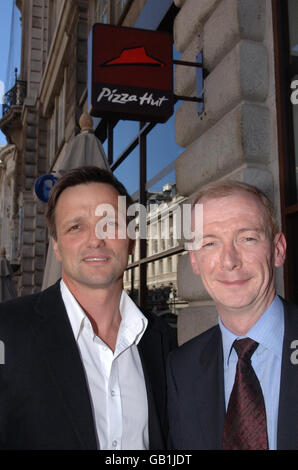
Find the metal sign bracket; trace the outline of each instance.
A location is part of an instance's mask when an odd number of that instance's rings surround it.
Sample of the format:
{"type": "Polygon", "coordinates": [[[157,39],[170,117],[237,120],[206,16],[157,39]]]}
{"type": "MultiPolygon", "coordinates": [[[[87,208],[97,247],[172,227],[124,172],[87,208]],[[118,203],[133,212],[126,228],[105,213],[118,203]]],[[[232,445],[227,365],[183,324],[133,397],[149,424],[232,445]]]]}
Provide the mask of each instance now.
{"type": "Polygon", "coordinates": [[[196,62],[192,62],[176,60],[173,60],[173,64],[177,65],[188,66],[197,68],[196,73],[196,92],[197,96],[183,96],[174,94],[174,98],[177,100],[189,101],[198,103],[198,115],[202,114],[204,107],[204,99],[203,95],[204,91],[204,80],[208,74],[207,70],[203,68],[203,51],[199,51],[201,52],[196,56],[196,62]]]}

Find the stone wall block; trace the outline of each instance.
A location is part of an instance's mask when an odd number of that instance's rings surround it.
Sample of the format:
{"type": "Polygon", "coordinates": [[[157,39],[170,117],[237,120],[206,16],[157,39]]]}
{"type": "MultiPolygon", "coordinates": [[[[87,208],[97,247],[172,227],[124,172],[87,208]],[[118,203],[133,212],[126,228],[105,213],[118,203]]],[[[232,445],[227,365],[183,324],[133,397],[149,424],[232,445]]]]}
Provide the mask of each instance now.
{"type": "Polygon", "coordinates": [[[35,182],[35,178],[26,177],[24,186],[26,191],[32,191],[34,187],[35,182]]]}
{"type": "Polygon", "coordinates": [[[35,209],[34,204],[30,203],[25,203],[23,207],[24,222],[27,218],[34,218],[35,216],[35,209]]]}
{"type": "Polygon", "coordinates": [[[37,124],[37,114],[34,112],[32,112],[28,111],[26,115],[26,121],[28,125],[31,125],[36,126],[37,124]]]}
{"type": "Polygon", "coordinates": [[[36,135],[36,126],[34,125],[27,124],[26,130],[26,134],[27,138],[31,138],[34,139],[36,135]]]}
{"type": "Polygon", "coordinates": [[[219,119],[242,100],[263,102],[266,99],[268,91],[268,75],[267,52],[265,47],[261,43],[246,41],[241,41],[218,65],[207,78],[205,84],[205,110],[210,119],[219,119]]]}
{"type": "Polygon", "coordinates": [[[25,156],[25,162],[29,164],[36,164],[36,152],[34,151],[26,151],[25,156]]]}
{"type": "Polygon", "coordinates": [[[35,8],[38,7],[38,6],[46,9],[48,7],[44,4],[44,0],[34,0],[34,6],[35,8]]]}
{"type": "Polygon", "coordinates": [[[186,0],[181,9],[175,18],[174,25],[174,41],[177,51],[184,51],[187,46],[191,41],[194,35],[198,33],[206,19],[213,11],[220,0],[186,0]]]}
{"type": "Polygon", "coordinates": [[[46,159],[47,158],[39,158],[38,163],[38,173],[40,174],[47,173],[48,167],[48,163],[46,159]]]}
{"type": "Polygon", "coordinates": [[[36,241],[39,242],[45,242],[45,227],[43,228],[37,228],[35,232],[36,241]]]}
{"type": "Polygon", "coordinates": [[[29,258],[34,258],[34,245],[23,245],[22,250],[22,259],[29,258]]]}
{"type": "Polygon", "coordinates": [[[35,259],[35,269],[40,270],[40,271],[44,269],[44,257],[40,256],[36,256],[35,259]]]}
{"type": "Polygon", "coordinates": [[[273,177],[271,172],[265,169],[253,166],[247,166],[236,170],[227,176],[227,179],[231,179],[239,181],[256,186],[257,187],[266,194],[269,199],[276,205],[279,203],[275,200],[276,196],[274,192],[274,186],[273,177]]]}
{"type": "Polygon", "coordinates": [[[40,5],[34,2],[32,10],[32,16],[36,17],[41,18],[43,13],[42,5],[40,5]]]}
{"type": "MultiPolygon", "coordinates": [[[[197,112],[197,103],[183,102],[178,109],[175,116],[175,130],[176,140],[179,145],[185,147],[191,144],[194,140],[205,132],[219,120],[225,114],[243,100],[263,102],[267,98],[269,78],[268,74],[267,53],[266,49],[262,44],[250,41],[240,41],[208,76],[205,81],[204,98],[204,112],[199,116],[197,112]]],[[[196,93],[194,81],[191,94],[195,95],[196,93]]],[[[187,84],[191,87],[191,81],[187,84]]]]}
{"type": "MultiPolygon", "coordinates": [[[[191,95],[194,90],[195,85],[196,81],[196,74],[197,68],[192,66],[175,65],[174,77],[175,89],[175,94],[180,95],[191,95]]],[[[203,46],[202,35],[196,34],[182,55],[177,59],[179,60],[189,62],[196,62],[196,57],[198,53],[202,50],[203,46]]]]}
{"type": "Polygon", "coordinates": [[[36,216],[36,227],[40,228],[44,228],[46,224],[45,218],[44,214],[40,214],[36,216]]]}
{"type": "MultiPolygon", "coordinates": [[[[39,292],[42,285],[43,279],[43,275],[44,273],[42,269],[42,271],[36,270],[35,273],[34,278],[35,282],[35,286],[39,287],[35,290],[35,292],[39,292]]],[[[44,267],[43,268],[44,270],[44,267]]]]}
{"type": "Polygon", "coordinates": [[[212,70],[233,47],[236,43],[242,39],[248,39],[261,42],[264,38],[266,15],[266,2],[263,0],[222,0],[205,24],[203,33],[204,37],[204,64],[208,69],[212,70]]]}
{"type": "Polygon", "coordinates": [[[42,242],[38,242],[36,243],[35,244],[35,252],[36,256],[42,256],[44,259],[46,251],[45,246],[42,242]]]}
{"type": "Polygon", "coordinates": [[[267,107],[260,105],[246,103],[242,108],[241,124],[243,153],[246,159],[247,160],[257,162],[263,164],[267,164],[269,161],[271,153],[270,117],[270,113],[267,107]]]}
{"type": "Polygon", "coordinates": [[[34,272],[34,259],[32,258],[23,258],[22,263],[22,268],[23,272],[27,272],[32,273],[34,272]]]}
{"type": "Polygon", "coordinates": [[[27,231],[23,233],[23,243],[26,244],[30,244],[28,245],[34,244],[35,240],[35,232],[33,231],[27,231]]]}
{"type": "Polygon", "coordinates": [[[254,101],[264,101],[267,97],[268,93],[269,81],[268,58],[267,49],[263,44],[251,41],[241,41],[238,46],[239,61],[240,83],[243,99],[254,101]]]}
{"type": "Polygon", "coordinates": [[[189,146],[176,160],[176,179],[177,189],[180,194],[188,196],[194,192],[199,186],[217,178],[222,177],[245,164],[250,163],[267,164],[270,154],[270,116],[269,111],[265,106],[245,102],[240,104],[209,129],[189,146]]]}
{"type": "Polygon", "coordinates": [[[25,167],[25,175],[28,177],[32,177],[32,178],[36,177],[36,165],[34,164],[26,164],[25,167]]]}
{"type": "Polygon", "coordinates": [[[23,273],[22,276],[22,283],[24,287],[33,287],[34,285],[34,274],[28,273],[23,273]]]}
{"type": "Polygon", "coordinates": [[[177,325],[178,331],[178,341],[179,345],[180,345],[204,332],[218,323],[218,315],[215,306],[211,305],[202,305],[198,306],[190,306],[183,309],[179,312],[177,325]]]}
{"type": "Polygon", "coordinates": [[[31,151],[35,151],[36,146],[36,142],[35,138],[27,138],[26,141],[26,150],[29,151],[27,150],[31,151]]]}
{"type": "Polygon", "coordinates": [[[191,301],[198,300],[210,300],[210,297],[204,287],[200,276],[194,274],[191,265],[189,258],[189,253],[179,256],[177,272],[177,277],[178,295],[185,300],[191,301]]]}

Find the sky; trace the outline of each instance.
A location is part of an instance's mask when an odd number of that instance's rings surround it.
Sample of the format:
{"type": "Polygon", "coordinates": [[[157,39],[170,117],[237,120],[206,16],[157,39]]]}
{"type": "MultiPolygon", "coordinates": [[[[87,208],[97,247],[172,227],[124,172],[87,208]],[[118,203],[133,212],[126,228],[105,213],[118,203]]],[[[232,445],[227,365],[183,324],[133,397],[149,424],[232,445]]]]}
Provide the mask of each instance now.
{"type": "MultiPolygon", "coordinates": [[[[14,20],[12,26],[12,16],[14,0],[0,0],[0,77],[0,83],[1,105],[2,102],[3,90],[4,93],[14,85],[14,68],[18,67],[19,70],[21,33],[20,23],[19,16],[20,18],[19,10],[14,6],[14,20]],[[11,29],[13,34],[11,39],[11,29]]],[[[0,145],[6,145],[6,139],[3,133],[0,130],[0,145]]],[[[2,118],[2,106],[1,106],[0,115],[2,118]]]]}

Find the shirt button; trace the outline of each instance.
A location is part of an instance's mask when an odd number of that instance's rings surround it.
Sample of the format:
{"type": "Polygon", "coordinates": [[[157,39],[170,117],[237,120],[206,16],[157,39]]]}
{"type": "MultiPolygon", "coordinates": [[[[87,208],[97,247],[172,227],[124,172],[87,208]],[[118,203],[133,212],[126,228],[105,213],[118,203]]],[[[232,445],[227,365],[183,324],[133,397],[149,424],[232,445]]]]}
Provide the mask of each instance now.
{"type": "Polygon", "coordinates": [[[115,447],[117,446],[117,442],[115,439],[112,443],[112,446],[115,447]]]}
{"type": "Polygon", "coordinates": [[[111,392],[112,397],[113,396],[114,397],[116,393],[113,389],[111,392]]]}

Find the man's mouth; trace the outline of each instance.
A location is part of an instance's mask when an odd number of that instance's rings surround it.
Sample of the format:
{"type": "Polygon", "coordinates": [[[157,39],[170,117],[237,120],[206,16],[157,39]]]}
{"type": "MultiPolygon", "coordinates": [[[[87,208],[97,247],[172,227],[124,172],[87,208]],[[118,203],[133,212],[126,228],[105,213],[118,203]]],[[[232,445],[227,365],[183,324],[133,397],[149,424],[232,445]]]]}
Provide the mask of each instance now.
{"type": "Polygon", "coordinates": [[[88,256],[83,258],[82,261],[87,262],[106,262],[110,259],[109,258],[108,256],[88,256]]]}
{"type": "Polygon", "coordinates": [[[230,287],[237,286],[241,286],[245,284],[249,279],[241,279],[232,281],[226,280],[217,280],[221,283],[227,286],[232,286],[230,287]]]}

